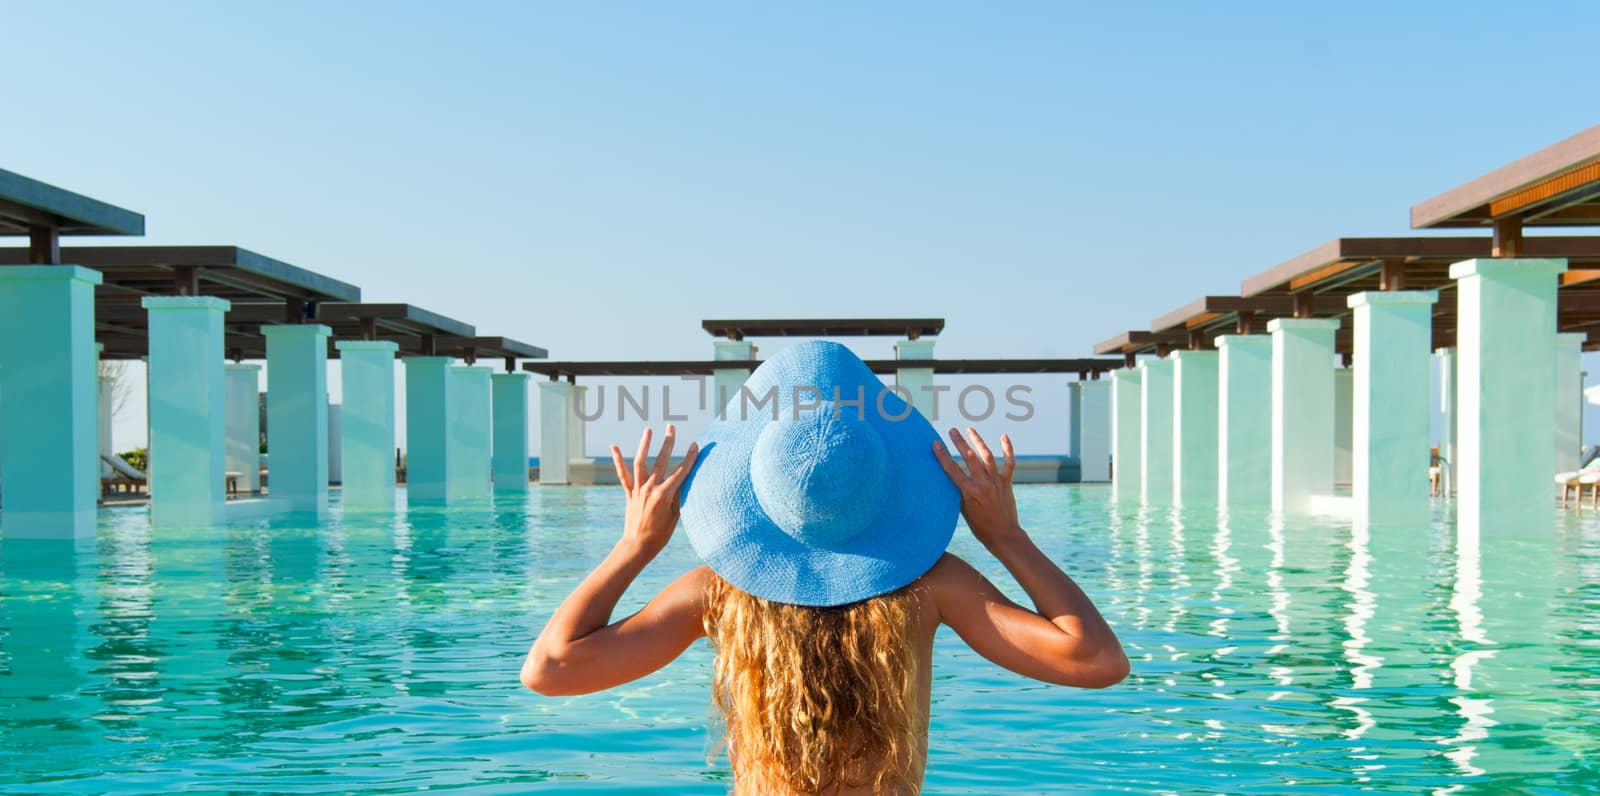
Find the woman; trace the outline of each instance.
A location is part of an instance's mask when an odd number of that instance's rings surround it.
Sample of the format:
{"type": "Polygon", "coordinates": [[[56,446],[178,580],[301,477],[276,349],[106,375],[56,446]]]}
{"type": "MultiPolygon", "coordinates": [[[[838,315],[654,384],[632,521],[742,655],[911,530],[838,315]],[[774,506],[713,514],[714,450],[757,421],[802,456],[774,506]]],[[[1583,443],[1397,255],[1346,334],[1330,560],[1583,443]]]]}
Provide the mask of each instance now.
{"type": "Polygon", "coordinates": [[[949,435],[967,469],[957,464],[929,424],[842,345],[810,342],[787,350],[758,367],[745,386],[759,401],[772,394],[770,415],[723,417],[672,467],[675,431],[671,425],[652,464],[650,429],[645,430],[630,468],[616,446],[611,455],[627,497],[623,536],[604,560],[557,609],[533,645],[521,670],[522,684],[546,696],[588,693],[635,680],[662,668],[702,635],[715,647],[713,697],[726,723],[725,740],[739,793],[910,793],[919,790],[925,765],[933,641],[938,625],[948,625],[981,656],[1018,674],[1057,684],[1101,689],[1123,680],[1130,666],[1115,635],[1086,595],[1034,545],[1019,523],[1011,482],[1015,459],[1009,438],[1002,436],[999,461],[975,430],[949,435]],[[612,609],[633,580],[667,543],[681,518],[687,535],[705,564],[687,572],[629,617],[611,623],[612,609]],[[977,539],[1006,567],[1032,599],[1034,611],[1017,605],[962,559],[946,553],[958,508],[977,539]]]}

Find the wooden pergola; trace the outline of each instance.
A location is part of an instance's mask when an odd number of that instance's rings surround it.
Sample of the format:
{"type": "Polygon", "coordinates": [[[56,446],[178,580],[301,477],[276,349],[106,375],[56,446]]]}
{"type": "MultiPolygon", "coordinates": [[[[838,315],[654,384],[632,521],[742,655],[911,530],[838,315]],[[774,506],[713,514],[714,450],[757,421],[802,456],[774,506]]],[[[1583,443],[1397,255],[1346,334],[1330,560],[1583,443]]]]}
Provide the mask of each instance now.
{"type": "MultiPolygon", "coordinates": [[[[148,354],[148,319],[139,301],[146,296],[213,296],[229,300],[231,307],[225,318],[225,350],[233,359],[264,357],[264,340],[258,331],[261,324],[300,323],[311,321],[316,308],[326,302],[360,302],[361,292],[356,286],[235,246],[89,246],[60,249],[59,254],[65,261],[99,271],[104,281],[96,289],[96,341],[105,345],[105,359],[134,359],[148,354]]],[[[4,248],[0,250],[0,266],[27,264],[31,255],[30,249],[4,248]]]]}
{"type": "Polygon", "coordinates": [[[869,336],[904,336],[910,339],[937,335],[943,330],[945,322],[943,318],[847,318],[843,319],[732,319],[702,320],[702,328],[712,336],[740,340],[750,337],[846,337],[869,336]]]}
{"type": "MultiPolygon", "coordinates": [[[[931,368],[935,373],[972,375],[1073,373],[1082,378],[1095,378],[1122,365],[1122,360],[1103,358],[1002,358],[994,359],[898,360],[865,360],[874,373],[892,373],[903,368],[931,368]]],[[[575,381],[577,377],[603,376],[609,377],[672,376],[711,375],[715,370],[746,369],[752,370],[761,365],[761,360],[677,360],[673,361],[596,361],[574,362],[544,361],[522,363],[523,370],[544,375],[553,380],[575,381]]]]}
{"type": "MultiPolygon", "coordinates": [[[[1099,343],[1095,354],[1121,354],[1128,360],[1139,354],[1165,355],[1169,351],[1184,348],[1210,348],[1219,334],[1262,333],[1268,319],[1280,317],[1331,317],[1346,322],[1336,335],[1336,350],[1348,354],[1351,346],[1347,297],[1358,292],[1409,289],[1439,291],[1440,299],[1434,306],[1434,346],[1453,345],[1455,337],[1455,287],[1447,272],[1455,262],[1493,256],[1494,241],[1485,237],[1337,238],[1243,281],[1238,296],[1208,296],[1153,319],[1149,329],[1128,331],[1099,343]]],[[[1594,346],[1600,348],[1600,237],[1534,236],[1523,239],[1524,256],[1564,258],[1571,264],[1561,283],[1558,324],[1561,331],[1596,331],[1594,346]]]]}
{"type": "Polygon", "coordinates": [[[61,262],[60,239],[62,235],[85,236],[143,236],[145,228],[145,218],[140,214],[5,170],[0,169],[0,236],[26,236],[29,240],[23,264],[57,264],[61,262]]]}
{"type": "Polygon", "coordinates": [[[1600,126],[1596,126],[1411,207],[1411,227],[1417,229],[1466,228],[1493,229],[1492,257],[1537,257],[1536,245],[1522,233],[1528,227],[1600,226],[1600,126]]]}

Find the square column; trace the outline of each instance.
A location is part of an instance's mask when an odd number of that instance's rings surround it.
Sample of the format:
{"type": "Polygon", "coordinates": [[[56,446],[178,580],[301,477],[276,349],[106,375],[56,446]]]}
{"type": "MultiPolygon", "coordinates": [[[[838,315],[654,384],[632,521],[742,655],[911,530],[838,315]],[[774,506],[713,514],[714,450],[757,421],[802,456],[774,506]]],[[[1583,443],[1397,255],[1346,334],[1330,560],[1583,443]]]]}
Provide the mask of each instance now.
{"type": "Polygon", "coordinates": [[[1172,431],[1174,417],[1173,406],[1173,361],[1169,359],[1152,359],[1140,363],[1142,396],[1140,419],[1141,501],[1147,505],[1170,505],[1173,501],[1173,461],[1174,445],[1172,431]]]}
{"type": "Polygon", "coordinates": [[[1582,345],[1587,339],[1587,333],[1557,333],[1556,338],[1556,396],[1555,415],[1556,427],[1554,468],[1556,473],[1576,470],[1581,466],[1583,390],[1582,345]]]}
{"type": "Polygon", "coordinates": [[[1069,383],[1075,407],[1072,452],[1079,462],[1080,482],[1111,482],[1112,412],[1112,383],[1107,380],[1088,380],[1069,383]]]}
{"type": "Polygon", "coordinates": [[[1439,368],[1440,392],[1440,439],[1439,452],[1440,480],[1439,493],[1442,500],[1453,497],[1456,479],[1455,475],[1458,449],[1458,433],[1457,410],[1458,402],[1457,385],[1458,361],[1455,347],[1441,347],[1434,352],[1439,368]]]}
{"type": "Polygon", "coordinates": [[[1354,430],[1353,422],[1354,372],[1352,368],[1336,366],[1334,372],[1334,479],[1335,485],[1348,485],[1353,483],[1353,462],[1354,430]]]}
{"type": "Polygon", "coordinates": [[[1142,408],[1142,372],[1134,369],[1121,369],[1111,373],[1111,445],[1113,494],[1117,501],[1132,501],[1140,499],[1142,490],[1141,442],[1142,408]]]}
{"type": "Polygon", "coordinates": [[[1270,412],[1271,424],[1271,505],[1273,512],[1303,514],[1310,511],[1312,497],[1334,494],[1334,336],[1340,322],[1334,319],[1282,318],[1269,321],[1268,328],[1272,341],[1270,412]]]}
{"type": "MultiPolygon", "coordinates": [[[[935,371],[930,367],[897,367],[895,384],[906,392],[902,396],[931,423],[938,423],[935,414],[935,395],[932,389],[935,371]]],[[[896,360],[933,360],[934,339],[898,340],[895,345],[896,360]]]]}
{"type": "Polygon", "coordinates": [[[404,360],[406,384],[406,462],[408,498],[412,500],[443,501],[448,497],[447,487],[451,447],[450,402],[451,392],[449,385],[451,358],[436,357],[409,357],[404,360]]]}
{"type": "Polygon", "coordinates": [[[4,508],[0,513],[0,534],[7,538],[92,539],[96,530],[98,485],[97,375],[94,336],[94,286],[101,283],[100,272],[75,266],[50,265],[0,267],[0,442],[8,453],[3,475],[4,508]]]}
{"type": "Polygon", "coordinates": [[[346,509],[357,508],[394,509],[396,491],[394,458],[396,428],[395,363],[398,346],[394,341],[361,340],[340,340],[334,344],[340,354],[343,403],[339,438],[341,466],[342,502],[346,509]]]}
{"type": "Polygon", "coordinates": [[[1458,426],[1457,477],[1458,523],[1471,532],[1485,528],[1514,532],[1526,529],[1530,521],[1551,511],[1552,466],[1555,459],[1556,343],[1556,298],[1558,278],[1568,267],[1563,259],[1474,259],[1451,265],[1450,275],[1458,284],[1458,426]]]}
{"type": "Polygon", "coordinates": [[[260,492],[260,408],[259,387],[261,366],[257,364],[229,364],[224,366],[225,390],[225,470],[240,473],[237,486],[242,493],[256,494],[260,492]]]}
{"type": "Polygon", "coordinates": [[[321,324],[263,326],[261,331],[266,340],[268,389],[267,395],[269,472],[269,492],[274,499],[285,501],[290,510],[315,512],[319,516],[326,511],[328,492],[328,439],[327,342],[332,330],[321,324]]]}
{"type": "Polygon", "coordinates": [[[527,492],[529,481],[528,475],[530,454],[528,400],[530,373],[495,373],[491,376],[492,436],[492,467],[493,487],[496,492],[527,492]]]}
{"type": "Polygon", "coordinates": [[[540,427],[541,439],[539,457],[539,483],[543,485],[570,484],[569,453],[572,433],[569,426],[578,421],[573,401],[574,385],[559,381],[540,382],[540,427]]]}
{"type": "Polygon", "coordinates": [[[1432,306],[1437,300],[1437,291],[1359,292],[1346,300],[1354,312],[1354,328],[1352,485],[1357,522],[1425,524],[1431,512],[1426,452],[1430,449],[1430,351],[1432,336],[1432,306]]]}
{"type": "Polygon", "coordinates": [[[493,369],[486,366],[453,367],[450,372],[451,405],[450,420],[452,426],[447,491],[450,498],[481,498],[491,492],[491,432],[490,425],[491,377],[493,369]]]}
{"type": "MultiPolygon", "coordinates": [[[[713,375],[711,407],[718,417],[722,417],[725,407],[739,399],[739,392],[751,371],[745,367],[731,369],[715,369],[713,375]]],[[[714,342],[714,360],[720,361],[737,360],[749,360],[755,358],[756,348],[750,341],[719,340],[714,342]]],[[[543,480],[543,455],[541,451],[541,480],[543,480]]]]}
{"type": "Polygon", "coordinates": [[[328,442],[327,446],[328,478],[329,485],[342,485],[343,474],[342,447],[343,407],[330,401],[327,408],[327,428],[328,442]]]}
{"type": "Polygon", "coordinates": [[[1218,353],[1213,350],[1186,350],[1173,353],[1173,442],[1172,473],[1175,503],[1187,506],[1215,505],[1218,498],[1219,368],[1218,353]]]}
{"type": "Polygon", "coordinates": [[[1215,338],[1218,349],[1218,502],[1225,506],[1265,506],[1271,503],[1271,452],[1272,430],[1270,403],[1272,365],[1272,342],[1268,335],[1225,335],[1215,338]]]}
{"type": "MultiPolygon", "coordinates": [[[[97,425],[97,444],[99,456],[108,457],[115,454],[112,432],[113,402],[117,380],[101,376],[99,366],[99,358],[104,348],[103,344],[95,343],[97,361],[96,372],[96,380],[98,388],[97,425]]],[[[100,473],[106,465],[97,462],[95,473],[100,473]]],[[[94,487],[98,490],[98,478],[94,487]]]]}
{"type": "Polygon", "coordinates": [[[567,452],[569,460],[586,458],[586,433],[587,421],[582,411],[586,405],[587,393],[587,386],[573,384],[571,400],[573,408],[567,424],[568,434],[567,452]]]}
{"type": "Polygon", "coordinates": [[[152,524],[158,526],[202,526],[221,521],[225,502],[226,430],[226,383],[224,377],[224,315],[231,306],[227,300],[211,297],[146,297],[141,302],[149,317],[149,398],[150,402],[149,479],[152,524]]]}

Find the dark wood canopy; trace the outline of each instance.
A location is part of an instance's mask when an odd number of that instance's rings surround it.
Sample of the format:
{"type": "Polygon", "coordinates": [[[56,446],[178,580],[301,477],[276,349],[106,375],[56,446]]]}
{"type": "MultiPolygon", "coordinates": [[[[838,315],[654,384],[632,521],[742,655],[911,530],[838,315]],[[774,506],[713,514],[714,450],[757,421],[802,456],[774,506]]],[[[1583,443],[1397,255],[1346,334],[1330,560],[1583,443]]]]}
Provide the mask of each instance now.
{"type": "MultiPolygon", "coordinates": [[[[203,295],[229,299],[232,308],[225,316],[225,349],[235,358],[254,358],[264,355],[264,342],[258,330],[262,324],[306,322],[324,302],[359,302],[361,293],[358,287],[242,248],[231,246],[87,246],[61,248],[62,261],[100,271],[104,281],[96,289],[96,341],[105,345],[104,358],[125,359],[144,357],[148,350],[146,312],[139,303],[144,296],[203,295]]],[[[27,248],[0,248],[0,266],[26,264],[31,254],[27,248]]]]}
{"type": "Polygon", "coordinates": [[[52,229],[59,235],[144,235],[145,221],[141,214],[94,199],[5,170],[0,168],[0,236],[29,235],[36,229],[52,229]]]}
{"type": "MultiPolygon", "coordinates": [[[[1440,299],[1434,306],[1434,345],[1453,345],[1456,330],[1455,287],[1447,272],[1455,262],[1492,256],[1494,243],[1490,237],[1462,237],[1339,238],[1243,281],[1240,296],[1208,296],[1153,319],[1149,330],[1132,330],[1103,341],[1094,348],[1096,354],[1163,354],[1172,349],[1211,347],[1219,334],[1264,332],[1267,320],[1278,317],[1327,317],[1343,319],[1344,325],[1335,336],[1338,351],[1349,354],[1352,344],[1347,297],[1359,292],[1406,289],[1439,291],[1440,299]]],[[[1567,259],[1570,268],[1561,280],[1558,309],[1558,329],[1596,334],[1594,347],[1600,347],[1600,237],[1536,236],[1524,238],[1524,256],[1567,259]]]]}
{"type": "Polygon", "coordinates": [[[1523,247],[1523,228],[1541,226],[1600,226],[1600,126],[1596,126],[1411,207],[1412,228],[1441,228],[1446,227],[1493,228],[1495,256],[1518,257],[1538,256],[1523,247]]]}
{"type": "Polygon", "coordinates": [[[855,318],[851,319],[758,319],[702,320],[702,328],[713,336],[739,340],[749,337],[783,337],[787,336],[808,337],[904,336],[914,339],[924,336],[934,336],[942,331],[945,323],[943,318],[855,318]]]}
{"type": "MultiPolygon", "coordinates": [[[[936,374],[1022,374],[1075,373],[1083,377],[1093,377],[1121,366],[1121,359],[1061,358],[1003,358],[995,359],[898,360],[866,360],[866,364],[876,373],[892,373],[902,368],[931,368],[936,374]]],[[[554,380],[562,378],[573,380],[580,376],[679,376],[710,375],[716,370],[739,369],[753,369],[761,365],[761,360],[682,360],[678,361],[598,361],[576,362],[526,362],[521,365],[524,370],[545,375],[554,380]]]]}

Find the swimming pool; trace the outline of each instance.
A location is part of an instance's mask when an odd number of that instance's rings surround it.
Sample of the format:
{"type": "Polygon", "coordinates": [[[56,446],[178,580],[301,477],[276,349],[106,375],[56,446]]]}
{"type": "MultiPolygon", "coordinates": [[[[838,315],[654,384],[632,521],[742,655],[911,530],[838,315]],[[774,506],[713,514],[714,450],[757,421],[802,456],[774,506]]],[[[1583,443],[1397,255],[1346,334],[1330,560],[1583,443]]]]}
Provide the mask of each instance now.
{"type": "MultiPolygon", "coordinates": [[[[617,537],[623,504],[616,488],[542,488],[522,499],[384,516],[338,516],[314,528],[288,519],[152,534],[141,509],[106,510],[95,550],[78,555],[19,541],[5,542],[0,572],[0,785],[24,791],[170,791],[182,788],[252,791],[392,792],[468,787],[481,791],[724,792],[730,781],[724,761],[707,762],[709,651],[704,642],[652,678],[602,694],[552,700],[522,690],[515,680],[521,658],[547,614],[617,537]]],[[[1600,530],[1596,513],[1553,515],[1461,546],[1443,516],[1430,528],[1358,528],[1336,521],[1269,522],[1264,516],[1114,508],[1105,487],[1019,486],[1023,519],[1041,545],[1095,597],[1128,646],[1134,672],[1123,686],[1094,693],[1027,682],[983,662],[945,630],[937,644],[928,792],[1033,793],[1046,790],[1159,792],[1540,789],[1572,792],[1600,784],[1600,530]]],[[[696,559],[680,535],[622,602],[629,611],[696,559]]],[[[1021,593],[963,529],[953,547],[1016,596],[1021,593]]]]}

